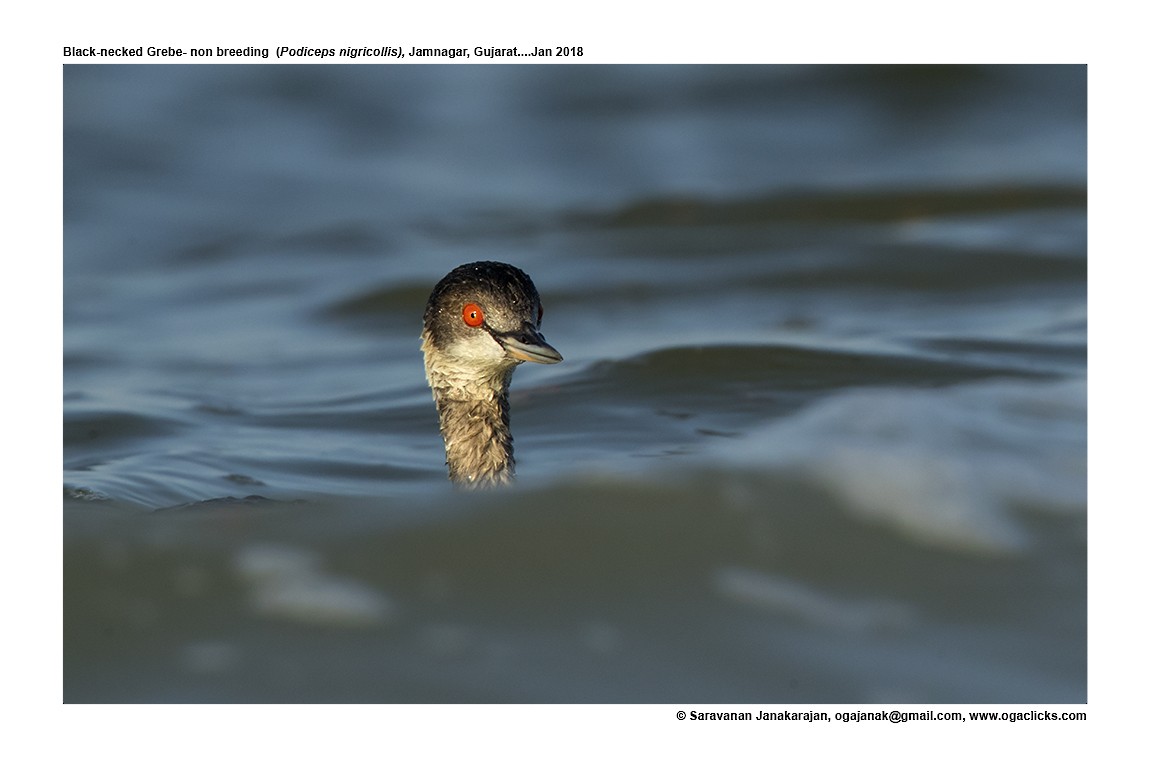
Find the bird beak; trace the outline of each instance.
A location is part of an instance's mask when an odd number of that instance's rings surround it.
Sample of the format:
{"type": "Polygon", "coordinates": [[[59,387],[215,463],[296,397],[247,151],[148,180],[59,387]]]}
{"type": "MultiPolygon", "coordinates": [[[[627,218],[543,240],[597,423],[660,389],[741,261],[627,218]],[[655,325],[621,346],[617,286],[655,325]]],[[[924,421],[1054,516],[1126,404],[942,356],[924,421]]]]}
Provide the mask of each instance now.
{"type": "Polygon", "coordinates": [[[522,361],[546,364],[553,364],[562,361],[563,357],[555,348],[548,344],[542,335],[534,327],[528,326],[521,331],[503,334],[498,339],[509,356],[522,361]]]}

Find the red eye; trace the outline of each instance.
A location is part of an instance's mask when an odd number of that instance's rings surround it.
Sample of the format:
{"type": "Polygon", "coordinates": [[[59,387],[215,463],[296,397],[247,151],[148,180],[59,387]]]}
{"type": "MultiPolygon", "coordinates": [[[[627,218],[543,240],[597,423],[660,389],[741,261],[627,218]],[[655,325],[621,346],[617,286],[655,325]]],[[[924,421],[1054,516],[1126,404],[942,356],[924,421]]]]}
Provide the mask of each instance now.
{"type": "Polygon", "coordinates": [[[483,324],[484,320],[484,314],[482,309],[478,304],[472,303],[468,303],[463,308],[463,320],[465,324],[471,327],[477,327],[483,324]]]}

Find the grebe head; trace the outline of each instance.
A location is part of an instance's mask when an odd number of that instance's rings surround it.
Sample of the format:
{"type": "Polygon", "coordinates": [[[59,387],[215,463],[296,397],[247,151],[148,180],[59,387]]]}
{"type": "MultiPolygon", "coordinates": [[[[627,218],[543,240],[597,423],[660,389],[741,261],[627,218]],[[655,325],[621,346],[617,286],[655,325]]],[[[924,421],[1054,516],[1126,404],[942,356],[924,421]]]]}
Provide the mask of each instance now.
{"type": "Polygon", "coordinates": [[[425,310],[422,340],[426,374],[439,411],[441,432],[444,438],[450,477],[464,485],[490,485],[508,482],[515,475],[507,396],[514,368],[524,362],[555,364],[564,358],[539,333],[543,312],[541,300],[529,276],[517,267],[497,262],[476,262],[455,268],[434,287],[425,310]]]}

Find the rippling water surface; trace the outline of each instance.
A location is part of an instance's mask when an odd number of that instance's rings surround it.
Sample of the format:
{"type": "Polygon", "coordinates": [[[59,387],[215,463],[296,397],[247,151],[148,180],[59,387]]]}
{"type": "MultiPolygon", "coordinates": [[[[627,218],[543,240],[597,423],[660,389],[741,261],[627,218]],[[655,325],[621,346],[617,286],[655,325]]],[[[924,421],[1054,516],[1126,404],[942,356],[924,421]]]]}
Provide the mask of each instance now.
{"type": "Polygon", "coordinates": [[[1080,702],[1086,700],[1086,68],[375,66],[65,66],[64,697],[68,701],[692,702],[1080,702]],[[530,272],[546,303],[545,333],[566,361],[518,369],[511,399],[521,482],[510,490],[472,495],[451,490],[419,350],[422,307],[433,284],[457,263],[505,260],[530,272]]]}

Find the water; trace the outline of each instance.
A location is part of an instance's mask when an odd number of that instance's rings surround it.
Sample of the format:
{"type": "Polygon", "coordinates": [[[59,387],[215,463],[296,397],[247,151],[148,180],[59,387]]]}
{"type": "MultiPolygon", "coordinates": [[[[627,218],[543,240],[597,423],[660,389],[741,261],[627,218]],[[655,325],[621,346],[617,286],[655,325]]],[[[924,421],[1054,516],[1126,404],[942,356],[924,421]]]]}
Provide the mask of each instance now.
{"type": "Polygon", "coordinates": [[[684,702],[1081,702],[1086,700],[1086,83],[1085,67],[910,68],[385,66],[65,66],[64,700],[76,701],[684,702]],[[450,489],[417,341],[429,289],[455,265],[484,258],[513,262],[533,276],[546,306],[545,333],[566,361],[518,369],[511,399],[521,482],[508,491],[467,495],[450,489]]]}

